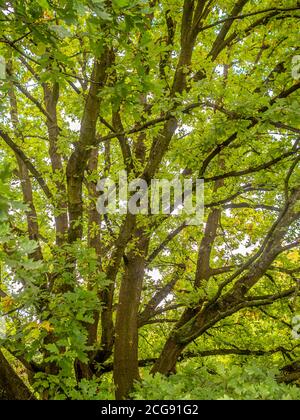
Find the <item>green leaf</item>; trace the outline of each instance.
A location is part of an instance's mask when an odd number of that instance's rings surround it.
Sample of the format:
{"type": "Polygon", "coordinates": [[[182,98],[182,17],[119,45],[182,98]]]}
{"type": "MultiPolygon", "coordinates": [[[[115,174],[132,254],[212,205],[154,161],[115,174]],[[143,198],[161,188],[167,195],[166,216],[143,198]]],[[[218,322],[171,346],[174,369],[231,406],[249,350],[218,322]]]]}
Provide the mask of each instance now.
{"type": "Polygon", "coordinates": [[[46,350],[47,350],[51,353],[55,354],[59,354],[60,353],[58,348],[55,343],[52,343],[45,345],[46,350]]]}
{"type": "Polygon", "coordinates": [[[49,4],[47,0],[37,0],[37,3],[44,9],[49,9],[49,4]]]}
{"type": "Polygon", "coordinates": [[[130,5],[130,1],[128,0],[113,0],[113,4],[117,7],[120,8],[124,8],[129,6],[130,5]]]}

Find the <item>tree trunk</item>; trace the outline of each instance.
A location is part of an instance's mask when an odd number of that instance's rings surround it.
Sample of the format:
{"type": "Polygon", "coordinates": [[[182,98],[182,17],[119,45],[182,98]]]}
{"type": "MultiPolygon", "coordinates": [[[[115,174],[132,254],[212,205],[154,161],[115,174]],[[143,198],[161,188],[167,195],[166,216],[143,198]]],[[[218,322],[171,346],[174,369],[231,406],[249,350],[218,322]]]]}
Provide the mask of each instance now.
{"type": "Polygon", "coordinates": [[[57,192],[57,197],[56,202],[58,203],[56,210],[58,214],[55,215],[56,237],[56,242],[58,246],[62,246],[65,241],[68,228],[68,222],[67,209],[66,194],[67,196],[66,187],[64,181],[64,170],[62,161],[62,157],[58,149],[58,144],[59,130],[57,118],[57,105],[59,98],[59,84],[55,82],[52,86],[44,82],[43,86],[45,107],[49,116],[47,119],[47,124],[49,143],[49,154],[57,192]],[[57,178],[59,173],[60,179],[57,178]]]}
{"type": "Polygon", "coordinates": [[[21,379],[16,373],[10,365],[0,350],[0,400],[27,400],[36,399],[21,379]]]}
{"type": "Polygon", "coordinates": [[[277,377],[277,381],[280,383],[293,384],[300,386],[300,361],[298,360],[292,363],[281,368],[281,374],[277,377]]]}
{"type": "Polygon", "coordinates": [[[170,337],[167,341],[160,356],[151,371],[152,374],[159,373],[163,374],[167,376],[172,375],[170,374],[176,373],[176,364],[179,356],[180,356],[186,345],[184,344],[179,344],[174,337],[170,337]]]}
{"type": "Polygon", "coordinates": [[[140,232],[141,239],[137,242],[137,250],[132,251],[128,259],[125,264],[125,272],[121,284],[116,320],[115,339],[114,362],[114,379],[116,387],[116,399],[127,399],[135,381],[139,380],[138,357],[138,314],[145,268],[145,257],[149,242],[148,238],[142,237],[140,232]]]}

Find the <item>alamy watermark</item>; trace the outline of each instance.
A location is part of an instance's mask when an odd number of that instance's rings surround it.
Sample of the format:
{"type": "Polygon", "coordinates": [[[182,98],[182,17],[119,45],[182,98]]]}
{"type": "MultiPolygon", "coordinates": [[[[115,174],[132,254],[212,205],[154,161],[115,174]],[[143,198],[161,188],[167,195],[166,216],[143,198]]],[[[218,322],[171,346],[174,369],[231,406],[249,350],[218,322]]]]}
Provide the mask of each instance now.
{"type": "Polygon", "coordinates": [[[293,317],[292,322],[292,337],[297,340],[298,339],[300,339],[300,315],[297,315],[293,317]]]}
{"type": "Polygon", "coordinates": [[[4,80],[6,77],[6,62],[4,57],[0,55],[0,80],[4,80]]]}
{"type": "Polygon", "coordinates": [[[175,178],[171,180],[163,179],[153,179],[148,184],[143,178],[137,178],[129,180],[127,172],[124,170],[118,173],[118,183],[109,178],[105,178],[100,180],[97,185],[97,191],[101,193],[96,204],[97,210],[100,214],[118,214],[123,215],[129,213],[135,215],[161,214],[168,215],[185,215],[187,225],[195,225],[199,226],[203,223],[204,203],[204,181],[201,179],[186,179],[182,180],[175,178]]]}
{"type": "Polygon", "coordinates": [[[6,322],[4,317],[0,315],[0,339],[4,339],[6,336],[6,322]]]}
{"type": "Polygon", "coordinates": [[[297,55],[292,58],[292,75],[293,79],[298,80],[300,80],[300,55],[297,55]]]}

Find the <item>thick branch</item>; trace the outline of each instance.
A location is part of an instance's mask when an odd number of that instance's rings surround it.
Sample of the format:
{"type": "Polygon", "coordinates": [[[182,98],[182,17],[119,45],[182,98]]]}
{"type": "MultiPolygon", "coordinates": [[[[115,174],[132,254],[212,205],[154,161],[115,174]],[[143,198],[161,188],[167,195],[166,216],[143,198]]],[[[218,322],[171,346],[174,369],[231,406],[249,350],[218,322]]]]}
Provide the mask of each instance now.
{"type": "Polygon", "coordinates": [[[40,173],[34,166],[31,162],[30,160],[25,154],[14,142],[7,133],[0,129],[0,135],[8,146],[15,152],[15,154],[19,156],[38,183],[48,199],[52,201],[52,194],[47,185],[45,181],[40,173]]]}

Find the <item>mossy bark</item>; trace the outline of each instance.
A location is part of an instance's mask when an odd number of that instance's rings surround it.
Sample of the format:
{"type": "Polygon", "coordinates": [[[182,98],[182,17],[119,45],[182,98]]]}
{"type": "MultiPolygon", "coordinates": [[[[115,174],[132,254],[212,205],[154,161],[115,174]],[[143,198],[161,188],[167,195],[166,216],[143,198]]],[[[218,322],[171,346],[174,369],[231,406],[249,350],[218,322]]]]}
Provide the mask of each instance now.
{"type": "Polygon", "coordinates": [[[0,352],[0,400],[31,400],[35,398],[28,388],[22,380],[17,374],[11,366],[1,351],[0,352]]]}

